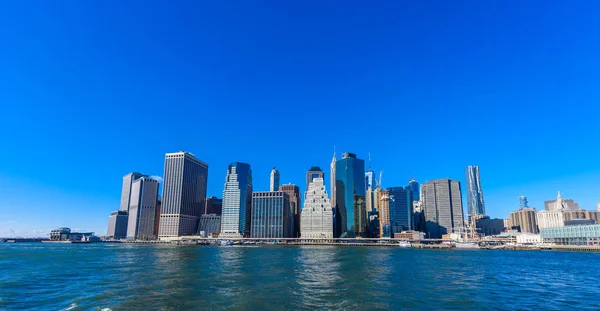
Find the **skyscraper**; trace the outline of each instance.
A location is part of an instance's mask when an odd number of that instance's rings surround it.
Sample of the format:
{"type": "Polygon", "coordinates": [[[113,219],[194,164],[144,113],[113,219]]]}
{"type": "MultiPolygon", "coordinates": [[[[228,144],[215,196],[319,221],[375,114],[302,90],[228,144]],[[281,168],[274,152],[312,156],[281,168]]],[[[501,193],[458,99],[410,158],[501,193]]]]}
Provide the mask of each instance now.
{"type": "Polygon", "coordinates": [[[324,181],[322,178],[316,178],[309,185],[305,194],[304,207],[301,213],[301,238],[333,238],[333,210],[325,188],[324,181]]]}
{"type": "Polygon", "coordinates": [[[114,239],[121,239],[126,237],[127,233],[128,212],[119,210],[120,211],[113,211],[109,217],[107,233],[107,237],[114,239]]]}
{"type": "Polygon", "coordinates": [[[392,237],[390,217],[390,198],[389,191],[385,190],[381,190],[379,197],[380,197],[379,212],[380,232],[379,236],[382,238],[388,238],[392,237]]]}
{"type": "MultiPolygon", "coordinates": [[[[331,198],[330,202],[333,209],[335,209],[336,205],[336,160],[337,162],[336,155],[335,151],[334,149],[334,153],[330,167],[330,182],[331,194],[331,198]]],[[[599,211],[600,209],[600,202],[599,204],[599,211]]]]}
{"type": "Polygon", "coordinates": [[[300,237],[300,220],[301,216],[300,195],[300,191],[298,186],[293,184],[289,184],[285,185],[281,185],[278,190],[288,193],[290,203],[290,207],[294,213],[294,232],[293,237],[300,237]]]}
{"type": "Polygon", "coordinates": [[[336,218],[335,237],[343,238],[348,237],[362,236],[366,233],[367,221],[367,216],[365,200],[365,183],[364,160],[358,159],[355,154],[347,152],[342,155],[342,159],[336,162],[336,180],[335,185],[337,212],[336,218]]]}
{"type": "Polygon", "coordinates": [[[129,213],[127,229],[127,239],[136,240],[150,240],[155,238],[155,221],[158,198],[158,191],[159,185],[158,181],[147,177],[141,177],[133,181],[131,188],[129,213]]]}
{"type": "Polygon", "coordinates": [[[132,184],[135,180],[139,178],[147,175],[142,174],[138,172],[133,172],[124,176],[123,179],[122,191],[121,196],[120,211],[129,211],[130,201],[130,196],[132,184]]]}
{"type": "Polygon", "coordinates": [[[408,186],[409,186],[412,196],[412,200],[415,201],[419,201],[420,199],[420,191],[419,184],[416,180],[412,179],[411,179],[408,186]]]}
{"type": "Polygon", "coordinates": [[[293,234],[293,214],[290,207],[288,194],[282,191],[276,191],[274,192],[256,192],[252,193],[252,206],[251,221],[250,238],[291,238],[293,234]]]}
{"type": "Polygon", "coordinates": [[[280,184],[280,174],[278,170],[274,167],[271,172],[270,179],[270,190],[271,192],[276,191],[278,191],[280,184]]]}
{"type": "Polygon", "coordinates": [[[306,188],[308,189],[310,183],[316,178],[323,178],[324,180],[324,172],[317,166],[312,166],[308,171],[306,175],[306,188]]]}
{"type": "Polygon", "coordinates": [[[125,238],[127,234],[128,218],[131,202],[131,191],[133,182],[138,179],[147,175],[142,174],[138,172],[134,172],[124,175],[123,180],[121,198],[119,213],[113,212],[109,218],[108,230],[107,231],[107,236],[115,238],[125,238]]]}
{"type": "Polygon", "coordinates": [[[464,218],[462,206],[462,198],[460,182],[447,179],[439,179],[424,183],[421,188],[421,200],[423,205],[426,231],[430,238],[440,238],[445,234],[461,230],[464,226],[464,218]]]}
{"type": "Polygon", "coordinates": [[[519,208],[527,208],[528,206],[528,201],[526,196],[520,196],[519,199],[519,208]]]}
{"type": "Polygon", "coordinates": [[[486,214],[484,199],[481,184],[480,177],[479,166],[468,166],[466,171],[467,189],[467,195],[468,211],[469,218],[473,217],[476,219],[481,216],[485,216],[486,214]]]}
{"type": "Polygon", "coordinates": [[[252,172],[249,164],[238,162],[234,162],[229,165],[223,192],[222,214],[221,221],[221,232],[220,237],[240,238],[250,236],[251,204],[252,206],[252,172]]]}
{"type": "Polygon", "coordinates": [[[222,213],[222,199],[212,196],[206,198],[206,208],[204,214],[215,214],[220,216],[222,213]]]}
{"type": "Polygon", "coordinates": [[[205,209],[205,205],[208,174],[208,164],[198,160],[192,153],[182,151],[174,153],[166,153],[165,160],[163,192],[159,228],[159,238],[165,238],[192,235],[196,234],[199,218],[205,209]]]}
{"type": "Polygon", "coordinates": [[[391,187],[387,188],[389,195],[390,223],[391,223],[392,233],[399,233],[408,230],[415,230],[413,223],[413,200],[412,196],[411,185],[405,187],[391,187]]]}

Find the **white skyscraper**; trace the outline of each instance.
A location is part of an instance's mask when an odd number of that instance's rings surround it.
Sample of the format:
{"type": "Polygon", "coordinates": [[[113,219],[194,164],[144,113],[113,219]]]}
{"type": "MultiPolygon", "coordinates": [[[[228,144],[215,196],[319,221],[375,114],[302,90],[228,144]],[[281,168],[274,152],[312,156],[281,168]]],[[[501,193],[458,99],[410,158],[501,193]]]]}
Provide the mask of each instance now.
{"type": "Polygon", "coordinates": [[[127,230],[127,239],[136,240],[149,240],[155,238],[154,231],[155,233],[156,214],[159,183],[155,180],[148,177],[142,177],[133,181],[131,188],[129,214],[127,230]]]}
{"type": "Polygon", "coordinates": [[[250,237],[252,194],[252,172],[249,164],[238,162],[234,162],[229,165],[223,192],[221,227],[221,231],[219,237],[232,238],[250,237]]]}
{"type": "Polygon", "coordinates": [[[301,213],[301,238],[333,238],[333,215],[332,206],[326,191],[323,178],[315,178],[312,183],[310,183],[305,195],[304,206],[301,213]]]}
{"type": "Polygon", "coordinates": [[[274,167],[271,172],[270,179],[270,191],[272,192],[277,191],[279,190],[280,182],[280,174],[278,170],[274,167]]]}

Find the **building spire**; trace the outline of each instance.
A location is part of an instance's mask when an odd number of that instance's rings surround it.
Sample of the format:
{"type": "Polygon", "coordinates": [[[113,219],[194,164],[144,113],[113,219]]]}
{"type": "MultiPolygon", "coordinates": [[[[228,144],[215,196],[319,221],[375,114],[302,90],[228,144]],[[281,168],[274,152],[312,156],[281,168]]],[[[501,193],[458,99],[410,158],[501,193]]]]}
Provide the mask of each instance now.
{"type": "Polygon", "coordinates": [[[370,172],[371,168],[371,156],[369,151],[368,156],[368,169],[370,172]]]}
{"type": "Polygon", "coordinates": [[[336,147],[334,144],[334,152],[332,162],[335,162],[336,160],[336,147]]]}

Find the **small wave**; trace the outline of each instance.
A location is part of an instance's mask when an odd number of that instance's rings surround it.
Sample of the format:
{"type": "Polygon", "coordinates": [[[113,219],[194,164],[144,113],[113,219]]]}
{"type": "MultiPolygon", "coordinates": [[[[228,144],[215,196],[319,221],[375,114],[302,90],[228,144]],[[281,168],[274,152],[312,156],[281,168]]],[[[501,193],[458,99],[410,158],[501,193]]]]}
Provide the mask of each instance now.
{"type": "Polygon", "coordinates": [[[77,304],[76,303],[72,303],[69,307],[61,310],[62,311],[67,311],[72,310],[76,308],[77,308],[77,304]]]}

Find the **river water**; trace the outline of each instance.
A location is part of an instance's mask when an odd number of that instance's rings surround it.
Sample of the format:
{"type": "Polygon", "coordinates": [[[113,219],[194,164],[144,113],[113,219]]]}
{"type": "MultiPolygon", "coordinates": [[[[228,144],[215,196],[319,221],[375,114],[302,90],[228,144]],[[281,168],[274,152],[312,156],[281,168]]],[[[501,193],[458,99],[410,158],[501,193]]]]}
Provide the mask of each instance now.
{"type": "Polygon", "coordinates": [[[0,244],[0,310],[203,310],[207,309],[248,310],[308,310],[323,309],[348,310],[600,310],[600,253],[555,252],[547,251],[425,250],[376,247],[278,246],[244,247],[108,244],[5,244],[0,244]]]}

